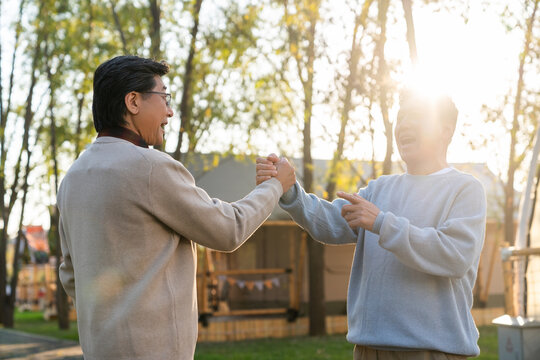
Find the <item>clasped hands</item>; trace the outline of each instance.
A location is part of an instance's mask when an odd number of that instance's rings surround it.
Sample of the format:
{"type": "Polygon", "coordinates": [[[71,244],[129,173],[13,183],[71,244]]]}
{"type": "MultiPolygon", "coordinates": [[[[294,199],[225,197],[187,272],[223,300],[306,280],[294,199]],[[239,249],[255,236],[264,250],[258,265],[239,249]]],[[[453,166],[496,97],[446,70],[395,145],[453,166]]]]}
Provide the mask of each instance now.
{"type": "MultiPolygon", "coordinates": [[[[350,202],[351,203],[343,206],[341,212],[342,217],[346,220],[351,229],[355,230],[360,227],[372,232],[376,217],[380,211],[378,207],[357,194],[350,194],[339,190],[335,195],[350,202]]],[[[256,183],[257,185],[274,177],[278,178],[282,184],[285,193],[296,181],[294,170],[286,158],[279,158],[276,154],[271,154],[265,158],[259,157],[256,160],[256,183]],[[285,183],[281,179],[285,179],[285,183]]]]}

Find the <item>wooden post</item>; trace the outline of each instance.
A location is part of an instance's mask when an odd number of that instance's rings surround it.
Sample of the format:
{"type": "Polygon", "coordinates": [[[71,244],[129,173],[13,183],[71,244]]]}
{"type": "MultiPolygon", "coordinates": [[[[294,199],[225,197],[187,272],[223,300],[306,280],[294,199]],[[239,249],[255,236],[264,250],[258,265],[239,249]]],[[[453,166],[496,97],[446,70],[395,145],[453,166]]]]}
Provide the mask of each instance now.
{"type": "Polygon", "coordinates": [[[302,231],[301,235],[299,255],[297,275],[297,295],[298,293],[296,308],[299,309],[300,307],[302,290],[303,280],[303,275],[305,266],[305,262],[307,247],[307,235],[305,231],[302,231]]]}
{"type": "Polygon", "coordinates": [[[204,314],[209,313],[208,298],[208,280],[209,274],[207,254],[208,250],[204,248],[203,264],[202,285],[202,313],[204,314]]]}
{"type": "Polygon", "coordinates": [[[477,276],[475,284],[473,290],[474,302],[478,304],[479,307],[485,307],[485,305],[482,300],[481,297],[482,292],[483,294],[482,278],[483,270],[483,266],[485,261],[481,255],[480,257],[477,272],[477,276]]]}
{"type": "Polygon", "coordinates": [[[207,288],[209,288],[209,294],[213,296],[211,297],[212,301],[211,302],[207,299],[208,308],[209,312],[213,312],[217,310],[219,306],[219,301],[217,292],[218,290],[218,283],[217,272],[214,263],[212,255],[212,250],[206,248],[206,253],[208,269],[208,279],[207,288]]]}
{"type": "Polygon", "coordinates": [[[500,237],[499,235],[500,223],[495,233],[495,241],[492,248],[489,267],[486,282],[483,293],[481,294],[480,299],[483,303],[487,304],[489,296],[489,290],[492,278],[494,266],[496,259],[497,249],[499,249],[499,243],[500,237]]]}
{"type": "Polygon", "coordinates": [[[25,306],[28,302],[28,269],[27,267],[23,267],[19,273],[19,286],[18,284],[20,291],[19,296],[20,304],[25,306]]]}
{"type": "Polygon", "coordinates": [[[38,271],[38,267],[35,263],[33,266],[33,288],[32,299],[32,303],[31,307],[33,311],[38,311],[39,309],[38,299],[39,289],[39,285],[38,280],[39,276],[38,271]]]}
{"type": "Polygon", "coordinates": [[[292,309],[298,310],[298,307],[296,307],[297,302],[298,303],[297,299],[298,295],[297,296],[296,281],[297,273],[295,264],[296,260],[296,253],[295,248],[296,246],[293,229],[289,229],[289,243],[290,243],[289,247],[290,257],[289,264],[290,269],[289,278],[289,308],[292,309]]]}
{"type": "MultiPolygon", "coordinates": [[[[505,313],[511,316],[515,316],[513,296],[513,265],[512,261],[508,260],[502,262],[503,272],[504,287],[505,309],[505,313]]],[[[503,247],[508,247],[508,243],[503,241],[503,247]]]]}

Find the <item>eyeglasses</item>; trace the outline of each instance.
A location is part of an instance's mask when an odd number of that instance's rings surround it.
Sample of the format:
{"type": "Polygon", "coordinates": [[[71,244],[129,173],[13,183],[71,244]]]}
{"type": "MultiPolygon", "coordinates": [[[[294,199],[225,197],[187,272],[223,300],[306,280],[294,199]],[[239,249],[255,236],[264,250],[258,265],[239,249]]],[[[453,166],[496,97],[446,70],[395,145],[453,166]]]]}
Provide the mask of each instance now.
{"type": "Polygon", "coordinates": [[[156,94],[164,96],[165,101],[167,106],[170,107],[171,103],[171,101],[172,95],[169,93],[153,91],[147,91],[143,93],[156,94]]]}

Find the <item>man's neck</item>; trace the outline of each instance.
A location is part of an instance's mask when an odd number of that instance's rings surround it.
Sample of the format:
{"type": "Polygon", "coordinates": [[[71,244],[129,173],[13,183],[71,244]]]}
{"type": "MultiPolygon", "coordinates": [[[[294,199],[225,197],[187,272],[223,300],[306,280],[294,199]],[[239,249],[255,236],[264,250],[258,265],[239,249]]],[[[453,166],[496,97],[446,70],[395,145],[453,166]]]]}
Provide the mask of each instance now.
{"type": "Polygon", "coordinates": [[[414,175],[428,175],[436,172],[448,167],[448,164],[445,159],[437,161],[429,162],[425,162],[414,164],[407,164],[407,173],[414,175]]]}

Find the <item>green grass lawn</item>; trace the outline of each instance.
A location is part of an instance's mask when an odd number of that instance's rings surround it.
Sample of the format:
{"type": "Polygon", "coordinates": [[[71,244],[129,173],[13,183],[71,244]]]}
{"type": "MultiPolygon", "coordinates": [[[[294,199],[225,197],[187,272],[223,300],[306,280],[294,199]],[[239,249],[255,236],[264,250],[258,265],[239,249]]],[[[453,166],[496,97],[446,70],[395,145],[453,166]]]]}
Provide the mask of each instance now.
{"type": "Polygon", "coordinates": [[[15,330],[62,339],[78,341],[78,337],[77,322],[71,322],[69,330],[59,330],[57,320],[50,320],[48,321],[44,320],[42,312],[22,312],[16,311],[15,316],[15,330]]]}
{"type": "MultiPolygon", "coordinates": [[[[333,335],[324,337],[300,337],[281,339],[271,339],[216,343],[201,343],[197,345],[195,360],[269,360],[273,359],[290,360],[312,360],[335,359],[352,359],[353,346],[345,341],[345,335],[333,335]]],[[[475,359],[484,360],[498,360],[497,330],[495,326],[484,326],[479,328],[480,332],[479,345],[481,349],[481,355],[475,359]]]]}
{"type": "MultiPolygon", "coordinates": [[[[280,339],[269,339],[216,343],[198,343],[195,355],[195,360],[261,360],[280,359],[285,360],[352,359],[352,345],[346,342],[344,335],[334,335],[323,337],[299,337],[280,339]]],[[[54,337],[63,339],[78,340],[77,328],[76,323],[72,321],[70,330],[59,330],[57,321],[45,321],[41,312],[16,312],[15,317],[15,329],[21,331],[54,337]]],[[[480,332],[479,344],[481,349],[481,355],[476,359],[483,360],[497,360],[498,356],[497,330],[495,326],[484,326],[479,328],[480,332]]]]}

